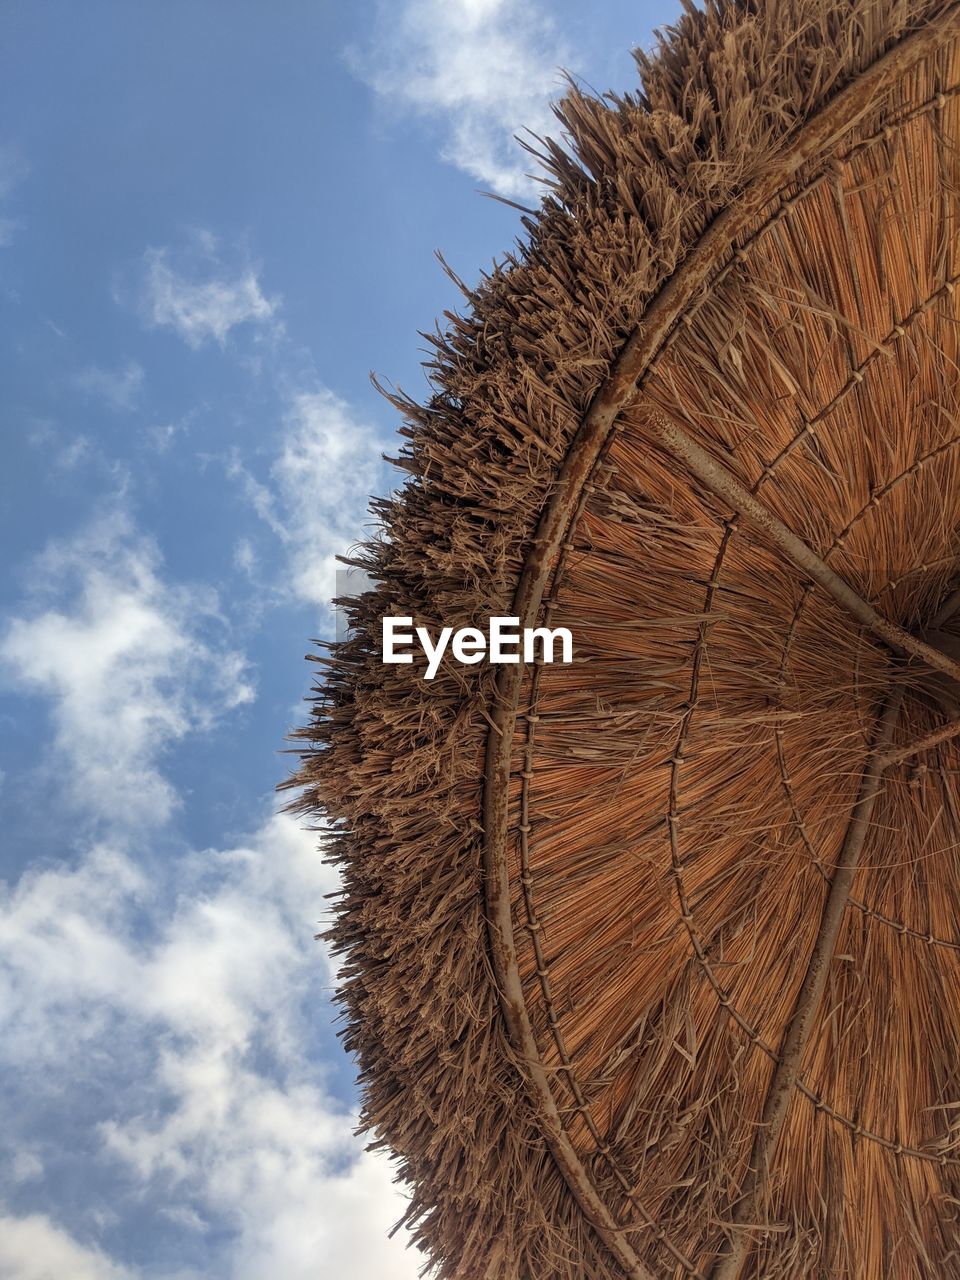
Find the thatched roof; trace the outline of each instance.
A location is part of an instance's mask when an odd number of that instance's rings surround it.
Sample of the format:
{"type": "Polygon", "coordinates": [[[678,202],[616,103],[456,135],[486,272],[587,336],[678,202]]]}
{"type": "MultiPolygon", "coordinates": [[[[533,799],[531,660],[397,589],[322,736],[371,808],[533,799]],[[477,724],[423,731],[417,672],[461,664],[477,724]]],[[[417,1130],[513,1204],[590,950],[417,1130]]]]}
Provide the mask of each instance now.
{"type": "Polygon", "coordinates": [[[439,1277],[476,1280],[960,1276],[960,740],[950,736],[959,709],[960,535],[960,6],[935,0],[754,0],[690,10],[651,57],[638,56],[642,90],[598,101],[573,90],[558,109],[571,149],[545,144],[549,191],[520,248],[476,288],[436,341],[429,403],[402,402],[406,488],[377,506],[384,532],[359,557],[379,585],[351,605],[354,634],[328,657],[296,779],[305,813],[333,825],[325,840],[344,876],[331,938],[342,960],[345,1043],[360,1063],[366,1128],[393,1151],[414,1192],[410,1220],[439,1277]],[[492,668],[445,662],[435,680],[379,659],[382,614],[407,614],[434,629],[506,614],[572,629],[574,663],[492,668]]]}

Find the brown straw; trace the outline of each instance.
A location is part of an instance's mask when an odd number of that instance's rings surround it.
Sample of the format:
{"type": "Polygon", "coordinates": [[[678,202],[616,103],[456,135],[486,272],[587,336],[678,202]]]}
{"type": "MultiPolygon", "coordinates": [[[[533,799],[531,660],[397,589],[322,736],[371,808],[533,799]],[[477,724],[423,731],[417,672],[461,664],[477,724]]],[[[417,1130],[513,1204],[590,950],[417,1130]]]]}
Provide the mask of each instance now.
{"type": "Polygon", "coordinates": [[[366,1132],[390,1150],[412,1196],[407,1222],[439,1280],[801,1280],[960,1277],[960,250],[960,6],[940,0],[707,0],[638,59],[643,89],[598,100],[572,88],[557,110],[566,143],[542,143],[547,188],[522,246],[483,278],[435,338],[428,403],[391,394],[404,416],[403,490],[373,506],[382,528],[354,557],[377,585],[349,605],[352,635],[326,655],[292,787],[342,878],[328,940],[340,961],[344,1045],[358,1061],[366,1132]],[[496,613],[573,632],[573,663],[466,666],[445,657],[436,676],[380,661],[380,619],[390,613],[429,627],[479,625],[496,613]]]}

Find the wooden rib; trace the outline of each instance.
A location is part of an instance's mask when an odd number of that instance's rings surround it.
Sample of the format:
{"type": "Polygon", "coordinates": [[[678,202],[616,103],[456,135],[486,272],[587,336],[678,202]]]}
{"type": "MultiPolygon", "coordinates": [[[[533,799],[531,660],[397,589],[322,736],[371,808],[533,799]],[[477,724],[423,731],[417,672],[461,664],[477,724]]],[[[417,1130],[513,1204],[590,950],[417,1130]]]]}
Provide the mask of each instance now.
{"type": "Polygon", "coordinates": [[[787,1115],[805,1051],[822,998],[853,879],[889,761],[886,754],[900,710],[900,692],[889,695],[881,715],[879,731],[861,778],[859,792],[839,855],[816,938],[765,1099],[760,1126],[749,1161],[747,1175],[734,1211],[732,1225],[741,1228],[731,1236],[727,1251],[718,1257],[709,1280],[738,1280],[753,1238],[752,1225],[759,1222],[760,1196],[769,1179],[770,1167],[787,1115]]]}
{"type": "Polygon", "coordinates": [[[883,758],[884,768],[903,761],[914,755],[938,745],[960,734],[960,720],[954,720],[936,729],[907,745],[894,751],[887,751],[883,758]]]}
{"type": "Polygon", "coordinates": [[[899,654],[920,659],[956,680],[960,680],[960,663],[881,615],[800,538],[781,521],[738,480],[735,475],[717,461],[678,425],[657,409],[651,409],[648,419],[651,429],[666,449],[679,460],[713,493],[754,524],[807,575],[827,591],[854,617],[882,639],[899,654]]]}
{"type": "MultiPolygon", "coordinates": [[[[645,312],[642,323],[631,333],[577,428],[541,516],[517,583],[512,610],[522,627],[534,625],[546,587],[582,491],[621,412],[636,395],[639,384],[671,330],[738,236],[800,169],[820,158],[827,147],[887,94],[908,69],[958,34],[960,7],[954,6],[920,30],[910,34],[850,83],[783,148],[780,167],[747,186],[738,201],[715,218],[645,312]]],[[[604,1202],[566,1132],[547,1071],[541,1061],[523,991],[513,927],[508,852],[511,757],[524,670],[523,662],[501,668],[495,683],[486,743],[482,804],[484,887],[489,942],[507,1029],[521,1072],[538,1106],[549,1146],[565,1181],[604,1244],[633,1280],[653,1280],[652,1274],[637,1255],[604,1202]]]]}

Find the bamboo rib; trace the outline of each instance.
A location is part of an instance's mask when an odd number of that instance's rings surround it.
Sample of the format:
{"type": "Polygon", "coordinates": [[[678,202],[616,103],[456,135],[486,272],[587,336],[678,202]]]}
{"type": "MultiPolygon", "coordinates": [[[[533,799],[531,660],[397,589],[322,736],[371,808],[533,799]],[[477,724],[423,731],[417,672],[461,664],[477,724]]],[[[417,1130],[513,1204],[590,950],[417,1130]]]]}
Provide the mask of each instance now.
{"type": "Polygon", "coordinates": [[[745,516],[761,530],[811,578],[826,590],[856,618],[887,643],[895,652],[922,660],[956,680],[960,680],[960,663],[887,619],[862,598],[836,573],[725,468],[677,425],[652,408],[648,418],[652,429],[663,445],[715,494],[722,499],[736,512],[745,516]]]}
{"type": "Polygon", "coordinates": [[[900,692],[889,693],[879,719],[879,731],[863,772],[858,795],[835,867],[819,928],[764,1103],[761,1124],[750,1158],[748,1175],[741,1186],[739,1199],[735,1205],[728,1251],[718,1259],[710,1275],[712,1280],[740,1280],[753,1234],[747,1225],[757,1221],[760,1197],[770,1178],[772,1161],[781,1136],[815,1018],[821,1004],[844,913],[850,894],[855,868],[862,851],[886,770],[892,762],[887,755],[900,711],[900,692]]]}
{"type": "Polygon", "coordinates": [[[883,766],[887,767],[904,761],[915,755],[946,742],[960,734],[960,721],[953,721],[932,731],[901,748],[885,752],[882,758],[883,766]]]}

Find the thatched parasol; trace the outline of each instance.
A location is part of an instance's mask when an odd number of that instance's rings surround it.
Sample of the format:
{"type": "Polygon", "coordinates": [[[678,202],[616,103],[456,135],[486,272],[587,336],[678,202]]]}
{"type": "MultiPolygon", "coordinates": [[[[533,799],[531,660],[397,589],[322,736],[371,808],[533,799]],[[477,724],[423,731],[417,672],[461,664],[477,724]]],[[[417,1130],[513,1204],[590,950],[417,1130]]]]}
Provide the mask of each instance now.
{"type": "Polygon", "coordinates": [[[354,634],[329,657],[296,779],[305,812],[333,822],[332,852],[344,875],[331,938],[343,961],[346,1043],[361,1064],[365,1125],[395,1153],[414,1190],[410,1222],[440,1276],[471,1280],[960,1276],[960,741],[960,593],[960,7],[940,0],[756,0],[689,11],[652,57],[639,56],[643,92],[598,101],[573,90],[558,109],[573,151],[544,143],[550,189],[521,249],[474,289],[437,343],[430,402],[403,401],[407,487],[377,507],[385,531],[358,558],[379,585],[351,604],[354,634]],[[410,615],[433,630],[504,614],[573,631],[575,662],[490,668],[445,661],[436,679],[380,660],[381,615],[410,615]]]}

